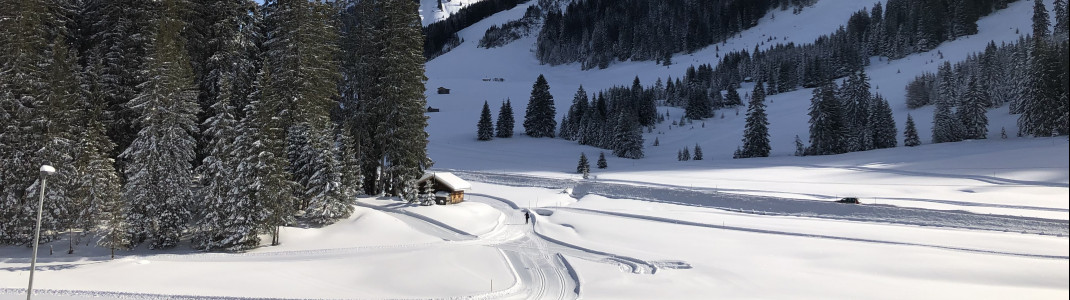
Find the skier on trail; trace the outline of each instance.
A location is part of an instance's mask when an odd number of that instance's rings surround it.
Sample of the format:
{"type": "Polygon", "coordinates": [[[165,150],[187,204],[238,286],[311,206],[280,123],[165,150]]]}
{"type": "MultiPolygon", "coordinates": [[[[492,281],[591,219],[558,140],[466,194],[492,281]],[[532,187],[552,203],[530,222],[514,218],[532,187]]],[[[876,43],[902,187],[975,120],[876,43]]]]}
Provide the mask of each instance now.
{"type": "Polygon", "coordinates": [[[528,224],[530,217],[529,213],[527,212],[525,212],[525,224],[528,224]]]}

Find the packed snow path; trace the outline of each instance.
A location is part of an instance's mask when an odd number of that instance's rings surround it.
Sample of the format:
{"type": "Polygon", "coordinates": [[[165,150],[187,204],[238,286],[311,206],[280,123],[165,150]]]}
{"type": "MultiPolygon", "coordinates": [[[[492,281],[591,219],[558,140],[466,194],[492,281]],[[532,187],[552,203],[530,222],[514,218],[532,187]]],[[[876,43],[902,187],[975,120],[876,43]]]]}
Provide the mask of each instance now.
{"type": "Polygon", "coordinates": [[[572,188],[572,195],[577,198],[589,194],[684,205],[706,207],[753,214],[808,217],[868,222],[875,222],[994,231],[1004,231],[1061,236],[1070,235],[1070,221],[1007,215],[993,215],[965,212],[866,204],[862,205],[846,205],[825,201],[803,200],[763,196],[727,193],[722,189],[696,188],[647,183],[598,180],[577,180],[514,174],[503,174],[450,170],[455,174],[467,180],[514,186],[534,186],[557,189],[572,188]]]}

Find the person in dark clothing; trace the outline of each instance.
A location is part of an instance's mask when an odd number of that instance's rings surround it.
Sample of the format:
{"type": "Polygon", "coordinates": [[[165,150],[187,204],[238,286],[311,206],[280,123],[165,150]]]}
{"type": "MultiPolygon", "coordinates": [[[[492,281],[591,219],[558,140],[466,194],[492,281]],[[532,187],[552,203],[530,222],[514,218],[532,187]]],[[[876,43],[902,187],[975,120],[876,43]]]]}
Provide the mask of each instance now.
{"type": "Polygon", "coordinates": [[[529,212],[525,212],[525,224],[528,224],[530,217],[529,212]]]}

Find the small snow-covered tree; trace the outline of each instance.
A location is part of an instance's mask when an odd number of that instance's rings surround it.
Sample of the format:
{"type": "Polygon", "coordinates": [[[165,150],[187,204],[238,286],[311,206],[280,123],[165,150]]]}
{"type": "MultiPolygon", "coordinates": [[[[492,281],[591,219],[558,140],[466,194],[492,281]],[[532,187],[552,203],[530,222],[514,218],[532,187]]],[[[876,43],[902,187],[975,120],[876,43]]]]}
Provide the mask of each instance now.
{"type": "Polygon", "coordinates": [[[548,84],[544,76],[540,74],[533,86],[530,99],[528,103],[524,122],[525,134],[531,137],[554,137],[555,131],[557,124],[554,118],[556,114],[553,97],[550,93],[548,84]]]}
{"type": "Polygon", "coordinates": [[[507,99],[501,107],[498,116],[496,126],[496,137],[501,138],[509,138],[513,136],[514,119],[513,112],[510,101],[507,99]]]}
{"type": "Polygon", "coordinates": [[[492,139],[494,135],[494,125],[491,119],[491,112],[488,104],[485,100],[477,126],[477,140],[483,141],[487,141],[492,139]]]}
{"type": "Polygon", "coordinates": [[[604,152],[600,152],[599,158],[597,162],[597,168],[602,169],[604,169],[608,167],[607,161],[605,157],[604,152]]]}
{"type": "Polygon", "coordinates": [[[912,147],[917,146],[921,144],[920,139],[918,135],[915,123],[913,120],[912,116],[908,114],[904,134],[904,145],[908,147],[912,147]]]}
{"type": "Polygon", "coordinates": [[[764,105],[765,94],[760,81],[755,86],[751,99],[748,106],[743,142],[743,149],[741,153],[741,158],[760,157],[768,157],[771,149],[769,142],[768,124],[769,125],[764,105]]]}
{"type": "Polygon", "coordinates": [[[963,134],[963,139],[983,139],[987,138],[988,128],[988,120],[986,114],[987,111],[985,106],[986,98],[977,83],[976,78],[971,77],[964,95],[962,104],[958,111],[958,120],[962,122],[963,134]]]}
{"type": "Polygon", "coordinates": [[[581,153],[581,154],[577,167],[577,173],[584,173],[589,171],[590,167],[588,159],[585,154],[586,153],[581,153]]]}
{"type": "Polygon", "coordinates": [[[697,144],[696,144],[694,148],[694,152],[693,157],[694,160],[703,160],[703,155],[701,147],[697,144]]]}

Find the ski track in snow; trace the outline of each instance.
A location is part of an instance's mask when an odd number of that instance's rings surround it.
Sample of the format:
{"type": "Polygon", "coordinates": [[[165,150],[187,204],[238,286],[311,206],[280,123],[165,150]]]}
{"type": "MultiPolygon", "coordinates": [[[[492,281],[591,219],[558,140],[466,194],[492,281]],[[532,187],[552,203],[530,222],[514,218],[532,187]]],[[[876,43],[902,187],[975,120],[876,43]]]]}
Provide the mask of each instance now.
{"type": "Polygon", "coordinates": [[[573,196],[578,198],[588,194],[595,194],[613,198],[622,198],[712,208],[744,213],[768,215],[808,217],[854,221],[871,222],[995,231],[1002,231],[1061,236],[1070,234],[1069,221],[1017,216],[980,214],[961,211],[950,211],[882,205],[845,205],[828,201],[803,200],[763,196],[725,193],[717,189],[692,188],[650,183],[613,180],[587,180],[581,181],[524,175],[449,170],[455,174],[467,180],[514,186],[534,186],[557,189],[572,188],[573,196]]]}
{"type": "Polygon", "coordinates": [[[692,226],[757,233],[804,237],[839,240],[845,241],[910,246],[915,246],[960,251],[988,254],[1019,256],[1035,258],[1058,259],[1070,259],[1070,256],[1048,255],[1025,253],[1019,253],[970,248],[918,243],[902,242],[872,239],[858,238],[816,234],[812,234],[784,231],[761,229],[745,227],[719,225],[696,222],[667,218],[626,213],[587,209],[583,208],[561,207],[554,207],[551,209],[586,214],[604,215],[681,225],[692,226]]]}

